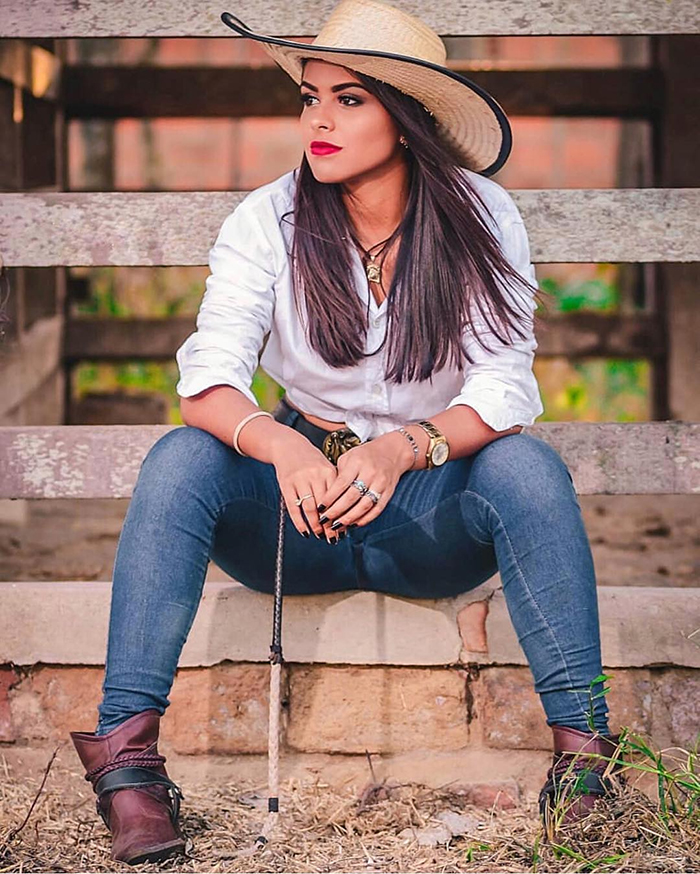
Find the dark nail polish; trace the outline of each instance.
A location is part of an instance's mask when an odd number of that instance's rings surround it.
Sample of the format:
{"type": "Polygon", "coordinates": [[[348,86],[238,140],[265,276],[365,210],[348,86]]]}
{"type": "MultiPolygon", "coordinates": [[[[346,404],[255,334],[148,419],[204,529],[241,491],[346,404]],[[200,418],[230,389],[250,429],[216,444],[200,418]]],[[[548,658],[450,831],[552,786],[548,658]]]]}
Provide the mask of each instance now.
{"type": "Polygon", "coordinates": [[[339,539],[341,540],[345,538],[347,534],[347,530],[343,530],[339,535],[339,539]]]}
{"type": "Polygon", "coordinates": [[[317,507],[317,511],[319,512],[323,512],[326,508],[326,506],[322,504],[319,504],[317,507]]]}
{"type": "Polygon", "coordinates": [[[358,523],[352,523],[349,527],[349,528],[353,528],[358,527],[358,523]]]}
{"type": "Polygon", "coordinates": [[[320,523],[323,524],[328,521],[328,519],[324,514],[319,520],[320,523]]]}
{"type": "Polygon", "coordinates": [[[301,532],[305,538],[309,538],[310,535],[308,531],[301,532]]]}
{"type": "Polygon", "coordinates": [[[336,545],[338,542],[338,538],[334,538],[330,541],[332,545],[336,545]]]}
{"type": "Polygon", "coordinates": [[[331,526],[331,530],[336,530],[344,524],[339,520],[336,520],[331,526]]]}

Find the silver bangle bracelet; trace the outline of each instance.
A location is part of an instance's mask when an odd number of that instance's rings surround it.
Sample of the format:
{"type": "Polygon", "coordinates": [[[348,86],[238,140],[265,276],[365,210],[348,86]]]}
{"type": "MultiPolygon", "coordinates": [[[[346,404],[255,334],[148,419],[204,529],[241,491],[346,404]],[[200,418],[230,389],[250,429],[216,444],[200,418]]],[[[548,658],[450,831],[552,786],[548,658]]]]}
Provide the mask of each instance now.
{"type": "Polygon", "coordinates": [[[399,427],[397,430],[405,436],[410,442],[412,446],[414,453],[414,458],[410,470],[414,467],[419,452],[418,445],[414,437],[406,431],[404,427],[399,427]]]}

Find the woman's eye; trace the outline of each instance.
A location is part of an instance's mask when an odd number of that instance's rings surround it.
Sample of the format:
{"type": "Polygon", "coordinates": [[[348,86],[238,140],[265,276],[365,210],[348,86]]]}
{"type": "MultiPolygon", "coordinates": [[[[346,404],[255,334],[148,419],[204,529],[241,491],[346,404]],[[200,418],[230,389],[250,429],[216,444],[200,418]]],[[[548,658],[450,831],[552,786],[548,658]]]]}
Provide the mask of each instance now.
{"type": "MultiPolygon", "coordinates": [[[[345,94],[340,96],[340,100],[348,99],[355,102],[348,105],[359,105],[363,102],[355,97],[349,94],[345,94]]],[[[300,102],[305,106],[309,105],[306,98],[312,98],[315,96],[309,93],[305,93],[300,95],[300,102]]]]}

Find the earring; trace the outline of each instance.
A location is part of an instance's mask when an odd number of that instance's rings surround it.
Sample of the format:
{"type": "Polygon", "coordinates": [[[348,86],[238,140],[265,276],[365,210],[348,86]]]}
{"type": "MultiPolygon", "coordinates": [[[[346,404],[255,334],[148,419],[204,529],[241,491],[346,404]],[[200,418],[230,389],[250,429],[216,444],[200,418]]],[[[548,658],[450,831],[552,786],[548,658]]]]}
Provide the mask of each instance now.
{"type": "Polygon", "coordinates": [[[407,142],[404,136],[402,134],[399,138],[399,142],[406,148],[408,149],[409,147],[407,142]]]}

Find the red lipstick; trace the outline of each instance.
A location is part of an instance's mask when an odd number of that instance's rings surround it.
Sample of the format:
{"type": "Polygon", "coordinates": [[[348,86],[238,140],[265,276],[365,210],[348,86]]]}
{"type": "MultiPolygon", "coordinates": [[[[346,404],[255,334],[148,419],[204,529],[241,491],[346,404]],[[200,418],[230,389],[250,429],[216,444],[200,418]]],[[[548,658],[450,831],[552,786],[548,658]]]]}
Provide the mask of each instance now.
{"type": "Polygon", "coordinates": [[[323,141],[311,141],[310,148],[313,155],[329,155],[334,153],[340,151],[342,147],[334,146],[336,145],[323,141]]]}

